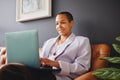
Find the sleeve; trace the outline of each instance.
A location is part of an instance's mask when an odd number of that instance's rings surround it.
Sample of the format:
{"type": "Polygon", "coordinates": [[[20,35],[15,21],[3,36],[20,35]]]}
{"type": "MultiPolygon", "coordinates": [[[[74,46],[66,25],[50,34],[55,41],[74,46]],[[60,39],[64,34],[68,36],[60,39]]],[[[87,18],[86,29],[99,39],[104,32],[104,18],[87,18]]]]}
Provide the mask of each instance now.
{"type": "Polygon", "coordinates": [[[40,57],[45,57],[45,49],[47,45],[48,40],[47,42],[46,40],[46,42],[44,42],[43,46],[39,54],[40,54],[40,57]]]}
{"type": "Polygon", "coordinates": [[[47,57],[49,50],[48,52],[49,48],[52,48],[50,46],[52,41],[55,39],[53,38],[50,39],[44,42],[42,49],[39,54],[40,54],[40,57],[48,58],[48,55],[47,57]]]}
{"type": "Polygon", "coordinates": [[[77,76],[78,75],[80,75],[84,73],[89,70],[90,66],[91,56],[91,50],[90,43],[88,38],[86,38],[81,41],[80,39],[79,45],[79,49],[76,55],[77,55],[73,63],[66,62],[62,61],[59,61],[59,63],[61,70],[60,74],[70,76],[74,77],[73,78],[77,76]]]}

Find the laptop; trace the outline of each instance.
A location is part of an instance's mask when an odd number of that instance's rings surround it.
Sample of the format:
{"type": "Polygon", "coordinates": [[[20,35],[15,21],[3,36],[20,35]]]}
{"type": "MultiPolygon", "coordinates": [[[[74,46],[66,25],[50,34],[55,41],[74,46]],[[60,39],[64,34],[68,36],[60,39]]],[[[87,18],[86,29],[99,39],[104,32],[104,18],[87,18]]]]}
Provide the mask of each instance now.
{"type": "Polygon", "coordinates": [[[38,52],[39,47],[38,38],[38,34],[37,30],[30,30],[26,31],[12,32],[10,32],[5,34],[6,42],[7,58],[7,63],[21,63],[28,66],[36,68],[39,68],[40,67],[39,56],[39,50],[38,52]]]}
{"type": "Polygon", "coordinates": [[[38,31],[36,30],[28,30],[26,31],[10,32],[5,34],[6,43],[7,57],[7,63],[21,63],[25,65],[30,67],[37,68],[44,70],[53,71],[58,71],[56,72],[60,71],[60,69],[56,69],[48,68],[49,67],[45,68],[41,67],[40,64],[39,56],[39,52],[38,48],[39,50],[39,46],[38,31]]]}

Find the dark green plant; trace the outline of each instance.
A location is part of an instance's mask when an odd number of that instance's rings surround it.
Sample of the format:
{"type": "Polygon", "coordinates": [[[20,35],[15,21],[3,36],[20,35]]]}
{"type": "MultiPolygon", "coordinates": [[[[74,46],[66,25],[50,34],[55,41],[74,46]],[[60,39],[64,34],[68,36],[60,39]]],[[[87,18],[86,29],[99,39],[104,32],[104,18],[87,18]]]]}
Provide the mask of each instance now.
{"type": "MultiPolygon", "coordinates": [[[[113,64],[116,64],[111,67],[99,69],[93,72],[93,76],[94,75],[98,78],[102,80],[120,80],[120,57],[103,57],[105,58],[100,58],[101,60],[105,60],[113,64]],[[116,65],[119,67],[114,66],[116,65]]],[[[112,44],[113,47],[116,52],[120,55],[120,45],[118,44],[112,44]]],[[[118,37],[117,37],[114,39],[120,42],[120,36],[118,37]]]]}

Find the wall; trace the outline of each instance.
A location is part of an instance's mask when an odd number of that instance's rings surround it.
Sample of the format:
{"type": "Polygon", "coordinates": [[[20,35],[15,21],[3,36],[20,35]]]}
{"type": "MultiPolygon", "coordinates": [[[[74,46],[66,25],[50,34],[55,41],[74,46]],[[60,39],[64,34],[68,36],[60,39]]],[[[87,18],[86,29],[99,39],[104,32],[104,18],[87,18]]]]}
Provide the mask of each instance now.
{"type": "Polygon", "coordinates": [[[57,33],[55,29],[55,16],[58,12],[63,11],[68,11],[72,13],[74,17],[75,21],[75,26],[74,24],[73,32],[77,35],[81,35],[86,36],[90,38],[91,44],[96,43],[106,43],[110,45],[114,42],[115,42],[114,38],[120,35],[120,1],[118,0],[52,0],[52,17],[48,18],[31,21],[22,23],[20,22],[16,22],[15,19],[16,13],[15,15],[16,0],[0,0],[0,46],[5,46],[5,44],[4,33],[8,32],[26,30],[35,29],[39,30],[39,42],[40,48],[46,40],[52,37],[56,37],[57,35],[57,33]]]}

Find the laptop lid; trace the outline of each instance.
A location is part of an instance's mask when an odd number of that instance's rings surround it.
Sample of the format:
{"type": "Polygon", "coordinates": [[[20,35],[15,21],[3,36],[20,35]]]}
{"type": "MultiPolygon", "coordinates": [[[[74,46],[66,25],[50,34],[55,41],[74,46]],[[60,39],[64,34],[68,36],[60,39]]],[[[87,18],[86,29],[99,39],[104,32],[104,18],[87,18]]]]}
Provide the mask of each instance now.
{"type": "Polygon", "coordinates": [[[10,63],[21,63],[28,66],[38,68],[40,67],[39,56],[39,52],[38,50],[39,46],[38,35],[38,31],[36,30],[30,30],[26,31],[12,32],[10,32],[5,34],[6,41],[7,55],[7,62],[10,63]]]}

